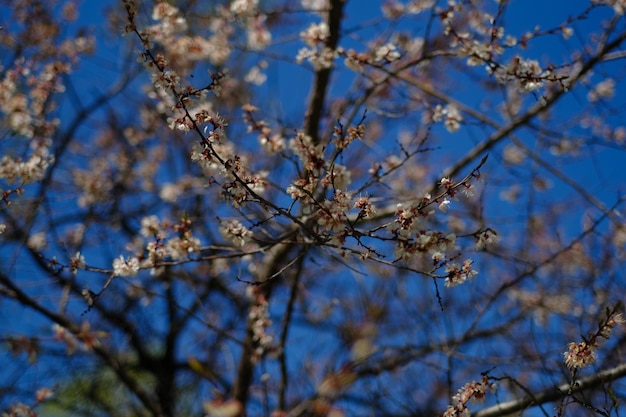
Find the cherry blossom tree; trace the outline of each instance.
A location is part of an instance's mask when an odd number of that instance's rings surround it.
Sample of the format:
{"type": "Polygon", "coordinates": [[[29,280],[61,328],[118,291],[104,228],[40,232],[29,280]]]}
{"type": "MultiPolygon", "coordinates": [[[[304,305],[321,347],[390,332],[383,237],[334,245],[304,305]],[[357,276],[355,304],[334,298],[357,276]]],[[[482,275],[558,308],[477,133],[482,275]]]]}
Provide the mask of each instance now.
{"type": "Polygon", "coordinates": [[[0,339],[3,343],[0,406],[6,416],[62,415],[117,416],[391,416],[618,415],[626,393],[622,302],[626,289],[626,233],[625,210],[626,110],[623,62],[626,31],[624,0],[397,0],[375,1],[339,0],[113,0],[106,2],[15,0],[1,3],[0,132],[0,266],[0,339]]]}

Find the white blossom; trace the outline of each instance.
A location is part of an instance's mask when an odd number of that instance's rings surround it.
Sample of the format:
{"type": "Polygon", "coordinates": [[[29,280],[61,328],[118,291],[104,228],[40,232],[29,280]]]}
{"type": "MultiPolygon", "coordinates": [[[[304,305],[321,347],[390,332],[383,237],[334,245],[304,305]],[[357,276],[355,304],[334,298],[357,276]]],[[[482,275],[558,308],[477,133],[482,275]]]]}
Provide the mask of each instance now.
{"type": "Polygon", "coordinates": [[[122,255],[113,261],[113,272],[115,276],[127,276],[129,277],[136,276],[140,268],[139,262],[136,257],[132,257],[125,259],[122,255]]]}

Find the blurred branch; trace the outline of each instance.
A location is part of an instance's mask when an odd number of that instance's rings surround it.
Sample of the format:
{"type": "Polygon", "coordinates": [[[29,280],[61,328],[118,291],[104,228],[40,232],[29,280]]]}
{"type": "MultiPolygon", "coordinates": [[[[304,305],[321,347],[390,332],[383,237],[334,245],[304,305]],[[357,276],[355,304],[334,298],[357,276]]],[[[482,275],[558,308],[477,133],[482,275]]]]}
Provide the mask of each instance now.
{"type": "MultiPolygon", "coordinates": [[[[142,403],[151,413],[154,417],[160,417],[164,416],[158,402],[150,396],[130,374],[128,369],[120,364],[118,360],[111,353],[97,343],[90,347],[100,358],[118,377],[122,382],[142,403]]],[[[76,324],[63,315],[58,314],[46,308],[29,296],[16,285],[4,274],[0,272],[0,283],[6,287],[9,294],[22,305],[31,309],[43,315],[53,322],[68,330],[73,334],[77,336],[81,334],[81,328],[76,324]]]]}
{"type": "MultiPolygon", "coordinates": [[[[311,137],[315,143],[319,142],[319,125],[323,112],[331,74],[332,68],[323,68],[316,72],[305,117],[305,124],[304,129],[307,135],[311,137]]],[[[338,44],[340,36],[340,28],[343,15],[344,0],[330,0],[330,8],[327,21],[329,29],[329,37],[325,46],[334,51],[338,44]]]]}

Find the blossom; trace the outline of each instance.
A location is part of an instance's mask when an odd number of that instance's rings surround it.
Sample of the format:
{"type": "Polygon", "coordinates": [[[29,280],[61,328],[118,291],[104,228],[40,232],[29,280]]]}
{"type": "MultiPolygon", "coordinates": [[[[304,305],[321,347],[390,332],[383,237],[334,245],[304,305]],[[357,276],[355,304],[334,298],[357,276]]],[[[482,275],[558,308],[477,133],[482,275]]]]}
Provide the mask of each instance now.
{"type": "Polygon", "coordinates": [[[36,391],[35,398],[38,403],[46,400],[53,396],[54,392],[51,389],[47,388],[41,388],[36,391]]]}
{"type": "Polygon", "coordinates": [[[146,216],[141,219],[141,223],[140,234],[145,237],[153,237],[158,235],[162,233],[160,223],[158,217],[155,215],[149,215],[151,216],[146,216]]]}
{"type": "Polygon", "coordinates": [[[329,38],[330,32],[327,22],[321,22],[319,23],[313,23],[308,27],[306,31],[299,32],[301,37],[307,45],[313,48],[319,43],[323,43],[329,38]]]}
{"type": "Polygon", "coordinates": [[[236,246],[243,247],[246,242],[246,237],[252,234],[251,231],[244,226],[236,219],[222,221],[220,225],[219,230],[223,237],[233,242],[236,246]]]}
{"type": "Polygon", "coordinates": [[[609,99],[613,97],[615,93],[615,82],[612,78],[608,78],[595,85],[595,87],[587,94],[587,98],[589,102],[595,102],[601,99],[609,99]]]}
{"type": "Polygon", "coordinates": [[[113,272],[115,276],[136,276],[140,268],[139,262],[136,257],[131,257],[125,260],[123,255],[113,261],[113,272]]]}
{"type": "Polygon", "coordinates": [[[470,259],[466,259],[460,267],[457,263],[452,263],[446,266],[445,271],[447,274],[445,281],[445,287],[451,287],[456,286],[461,284],[472,278],[478,274],[478,272],[472,269],[473,261],[470,259]]]}
{"type": "Polygon", "coordinates": [[[391,62],[396,60],[400,58],[400,53],[396,50],[396,46],[392,43],[388,43],[377,48],[374,52],[374,62],[380,62],[384,60],[391,62]]]}
{"type": "MultiPolygon", "coordinates": [[[[452,180],[450,178],[446,177],[442,177],[440,181],[439,182],[440,186],[447,189],[451,187],[453,184],[452,180]]],[[[430,198],[429,196],[428,198],[430,198]]]]}
{"type": "Polygon", "coordinates": [[[598,347],[597,343],[591,343],[585,341],[577,343],[573,342],[569,343],[569,348],[564,354],[565,365],[570,369],[581,368],[594,363],[597,357],[596,351],[598,347]]]}
{"type": "Polygon", "coordinates": [[[267,16],[258,14],[257,16],[248,18],[247,29],[247,46],[252,50],[260,50],[268,46],[272,40],[272,36],[265,23],[267,16]]]}
{"type": "Polygon", "coordinates": [[[301,0],[302,7],[308,10],[321,10],[327,7],[328,1],[329,0],[301,0]]]}
{"type": "Polygon", "coordinates": [[[376,212],[376,208],[371,202],[369,197],[359,197],[352,207],[359,210],[359,218],[371,218],[376,212]]]}
{"type": "Polygon", "coordinates": [[[176,260],[183,259],[188,259],[190,253],[194,252],[199,250],[200,246],[200,242],[197,238],[193,237],[188,233],[185,233],[183,237],[176,237],[168,240],[166,246],[167,253],[171,258],[176,260]]]}
{"type": "Polygon", "coordinates": [[[267,79],[267,75],[263,73],[263,69],[267,67],[267,62],[263,61],[258,65],[252,66],[246,75],[245,74],[244,80],[248,83],[259,86],[265,83],[267,79]],[[265,62],[265,64],[262,63],[265,62]]]}
{"type": "Polygon", "coordinates": [[[322,204],[322,209],[320,212],[320,216],[318,219],[318,224],[327,230],[331,230],[336,233],[342,232],[345,227],[347,219],[346,212],[350,210],[350,202],[351,198],[350,194],[339,190],[337,190],[332,200],[325,200],[322,204]]]}
{"type": "Polygon", "coordinates": [[[455,417],[460,416],[465,417],[469,417],[470,413],[467,404],[471,401],[481,401],[485,398],[487,391],[491,391],[496,388],[496,384],[491,382],[487,376],[483,376],[480,381],[473,381],[464,385],[452,398],[451,403],[443,414],[443,417],[455,417]]]}
{"type": "Polygon", "coordinates": [[[78,269],[84,269],[86,265],[84,256],[79,252],[75,252],[77,253],[70,259],[70,267],[73,274],[76,274],[78,269]]]}
{"type": "Polygon", "coordinates": [[[617,312],[621,307],[621,302],[611,311],[607,309],[607,317],[600,322],[598,329],[595,333],[591,333],[588,338],[580,342],[569,342],[568,349],[564,354],[564,361],[567,367],[571,370],[584,367],[594,363],[597,357],[597,350],[599,346],[600,338],[608,339],[611,336],[614,326],[623,324],[625,320],[621,312],[617,312]]]}
{"type": "Polygon", "coordinates": [[[450,201],[448,198],[444,198],[439,204],[438,206],[441,211],[445,213],[447,210],[447,208],[451,202],[450,201]]]}
{"type": "Polygon", "coordinates": [[[342,190],[346,190],[349,185],[351,181],[351,171],[345,166],[339,164],[335,164],[322,181],[322,185],[326,186],[330,186],[335,189],[342,190]]]}
{"type": "Polygon", "coordinates": [[[445,127],[450,133],[454,133],[460,129],[460,123],[463,119],[462,115],[457,108],[453,105],[450,104],[443,108],[440,104],[436,106],[432,115],[432,120],[435,122],[443,121],[445,127]]]}
{"type": "Polygon", "coordinates": [[[255,11],[258,6],[259,0],[233,0],[230,5],[230,10],[233,14],[240,15],[250,13],[250,11],[255,11]]]}
{"type": "Polygon", "coordinates": [[[490,246],[496,243],[497,239],[497,234],[491,228],[486,230],[482,231],[476,235],[476,244],[475,242],[476,249],[480,250],[490,246]]]}

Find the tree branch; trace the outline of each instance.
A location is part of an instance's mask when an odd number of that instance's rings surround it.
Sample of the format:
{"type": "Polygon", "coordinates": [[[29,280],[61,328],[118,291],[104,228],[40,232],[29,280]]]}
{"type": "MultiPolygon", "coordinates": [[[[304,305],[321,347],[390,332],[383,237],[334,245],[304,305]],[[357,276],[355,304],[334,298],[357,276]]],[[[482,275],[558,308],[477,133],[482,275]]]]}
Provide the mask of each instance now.
{"type": "Polygon", "coordinates": [[[540,405],[557,400],[570,395],[596,387],[602,383],[615,380],[620,378],[626,376],[626,362],[615,367],[576,381],[571,384],[565,383],[553,388],[537,394],[499,404],[479,411],[472,414],[472,417],[492,417],[506,415],[524,410],[526,408],[540,405]]]}

